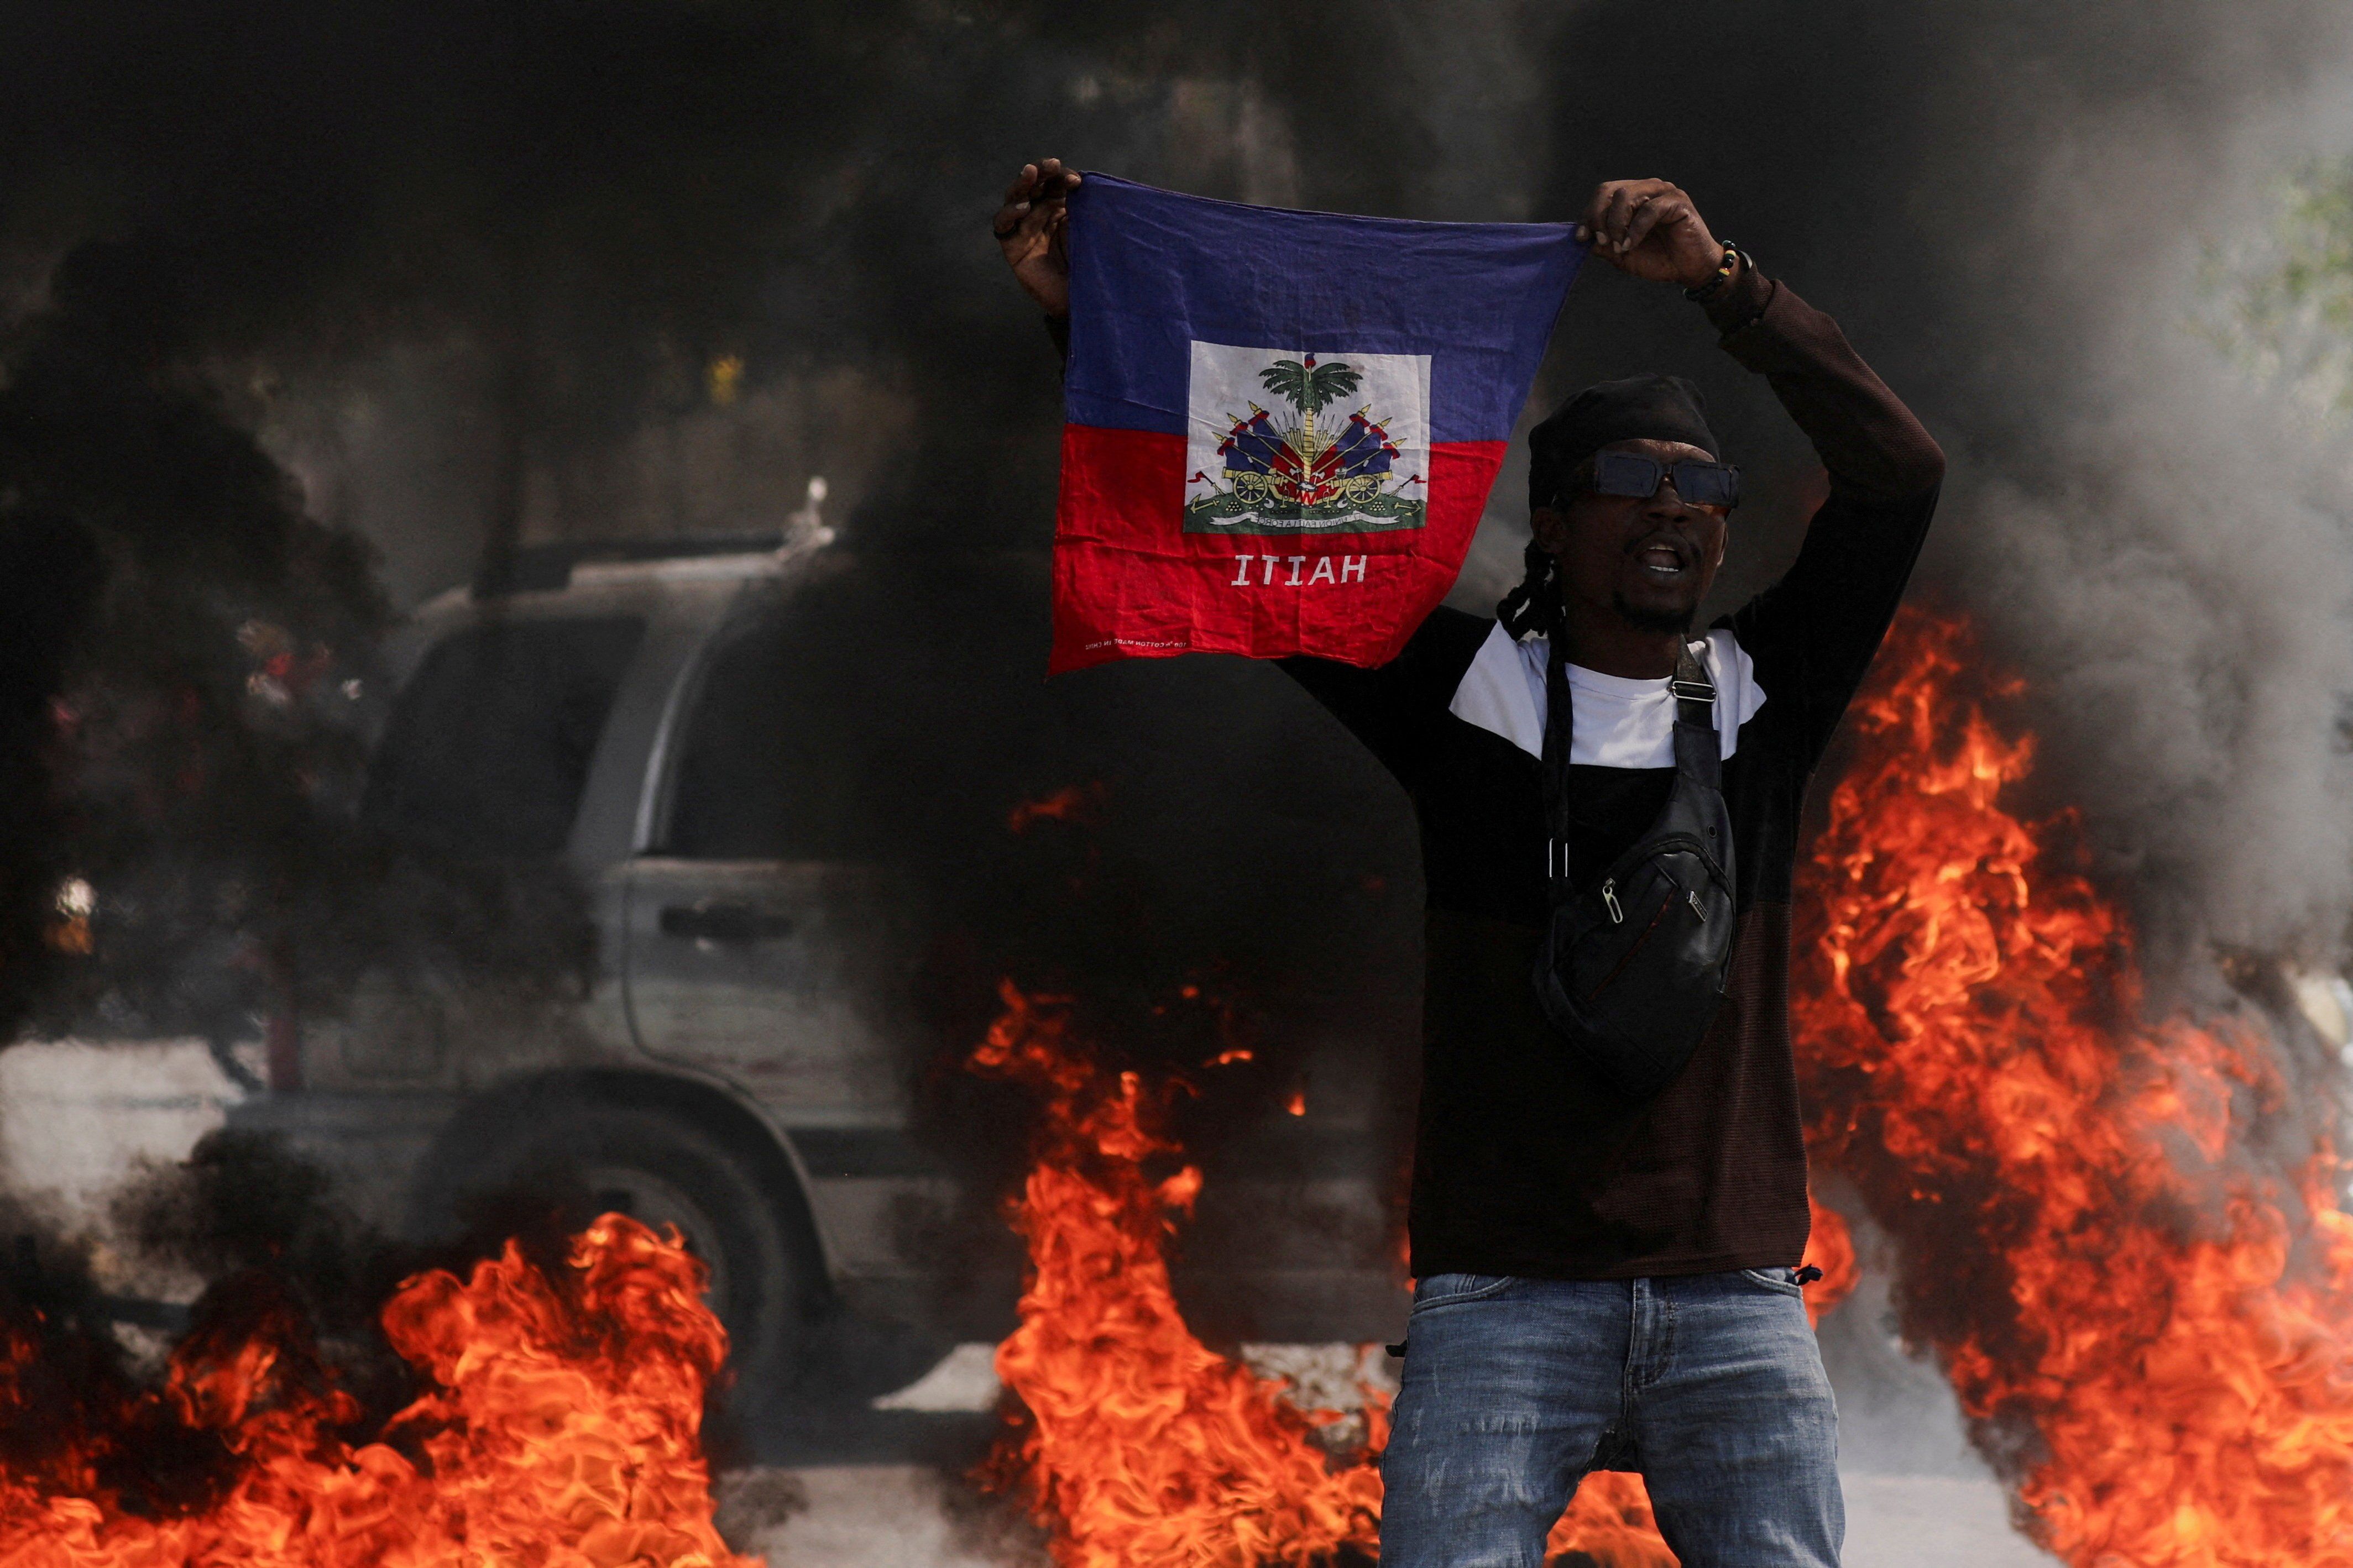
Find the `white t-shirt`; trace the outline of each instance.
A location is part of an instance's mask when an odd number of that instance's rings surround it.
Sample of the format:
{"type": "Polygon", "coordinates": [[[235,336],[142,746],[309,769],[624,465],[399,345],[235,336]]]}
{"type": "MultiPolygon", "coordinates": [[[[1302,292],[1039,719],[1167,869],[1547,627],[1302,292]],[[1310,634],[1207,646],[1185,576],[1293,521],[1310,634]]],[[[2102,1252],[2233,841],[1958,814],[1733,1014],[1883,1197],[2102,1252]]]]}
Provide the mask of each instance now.
{"type": "MultiPolygon", "coordinates": [[[[1571,743],[1571,763],[1632,769],[1673,767],[1674,704],[1668,678],[1641,679],[1609,676],[1571,663],[1566,670],[1574,706],[1571,743]]],[[[1548,707],[1546,679],[1549,640],[1537,635],[1517,642],[1497,623],[1467,668],[1450,704],[1451,712],[1540,758],[1548,707]]],[[[1715,715],[1724,759],[1736,754],[1740,727],[1763,706],[1767,696],[1755,681],[1751,661],[1727,627],[1717,627],[1705,634],[1700,659],[1718,690],[1715,715]]]]}

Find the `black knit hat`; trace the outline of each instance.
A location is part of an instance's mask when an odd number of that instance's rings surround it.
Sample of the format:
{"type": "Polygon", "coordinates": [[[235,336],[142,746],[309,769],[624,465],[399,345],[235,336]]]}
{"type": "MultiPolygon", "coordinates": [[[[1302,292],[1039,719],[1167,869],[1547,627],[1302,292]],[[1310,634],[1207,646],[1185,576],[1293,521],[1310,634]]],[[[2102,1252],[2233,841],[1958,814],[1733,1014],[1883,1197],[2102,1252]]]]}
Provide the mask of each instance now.
{"type": "Polygon", "coordinates": [[[1556,505],[1577,467],[1601,447],[1641,437],[1687,443],[1720,458],[1718,444],[1705,419],[1703,396],[1694,384],[1681,376],[1650,374],[1593,384],[1576,394],[1530,433],[1530,508],[1556,505]]]}

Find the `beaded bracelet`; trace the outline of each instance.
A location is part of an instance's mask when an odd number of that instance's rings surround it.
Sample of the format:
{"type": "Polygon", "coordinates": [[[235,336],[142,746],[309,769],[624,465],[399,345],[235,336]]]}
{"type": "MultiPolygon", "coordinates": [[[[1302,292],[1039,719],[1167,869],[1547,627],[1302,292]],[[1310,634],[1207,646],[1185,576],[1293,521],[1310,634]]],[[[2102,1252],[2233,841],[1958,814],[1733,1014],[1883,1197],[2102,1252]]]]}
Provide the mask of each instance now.
{"type": "Polygon", "coordinates": [[[1738,265],[1746,259],[1743,252],[1732,242],[1724,242],[1721,260],[1713,277],[1699,287],[1683,289],[1686,299],[1696,302],[1710,303],[1721,295],[1730,282],[1738,265]]]}

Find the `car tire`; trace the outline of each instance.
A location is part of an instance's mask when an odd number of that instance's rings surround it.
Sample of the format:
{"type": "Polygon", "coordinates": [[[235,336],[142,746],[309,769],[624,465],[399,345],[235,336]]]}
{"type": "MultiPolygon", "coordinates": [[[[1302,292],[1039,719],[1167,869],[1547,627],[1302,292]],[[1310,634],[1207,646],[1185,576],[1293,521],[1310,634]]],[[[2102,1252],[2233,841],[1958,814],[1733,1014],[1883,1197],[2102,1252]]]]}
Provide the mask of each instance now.
{"type": "Polygon", "coordinates": [[[708,1300],[729,1334],[732,1379],[726,1403],[739,1413],[761,1407],[786,1391],[798,1373],[820,1309],[820,1277],[799,1211],[779,1200],[775,1173],[761,1173],[759,1161],[679,1110],[596,1103],[536,1104],[504,1123],[461,1171],[435,1184],[424,1204],[445,1215],[463,1211],[470,1194],[499,1193],[547,1179],[590,1206],[588,1215],[617,1211],[658,1228],[673,1224],[711,1272],[708,1300]]]}

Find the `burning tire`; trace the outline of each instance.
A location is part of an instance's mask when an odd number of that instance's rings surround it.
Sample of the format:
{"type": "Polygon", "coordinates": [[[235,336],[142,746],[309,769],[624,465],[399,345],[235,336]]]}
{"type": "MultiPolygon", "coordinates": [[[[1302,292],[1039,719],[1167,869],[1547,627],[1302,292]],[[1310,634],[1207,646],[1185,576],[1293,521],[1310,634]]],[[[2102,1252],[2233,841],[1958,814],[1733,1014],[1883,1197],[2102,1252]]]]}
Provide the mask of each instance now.
{"type": "Polygon", "coordinates": [[[709,1271],[708,1300],[729,1332],[733,1405],[743,1411],[766,1404],[787,1387],[797,1372],[821,1296],[821,1274],[789,1168],[776,1152],[756,1150],[676,1108],[534,1097],[493,1117],[470,1117],[445,1144],[455,1156],[419,1194],[419,1215],[431,1229],[490,1204],[559,1202],[565,1209],[622,1213],[657,1228],[674,1224],[709,1271]]]}

